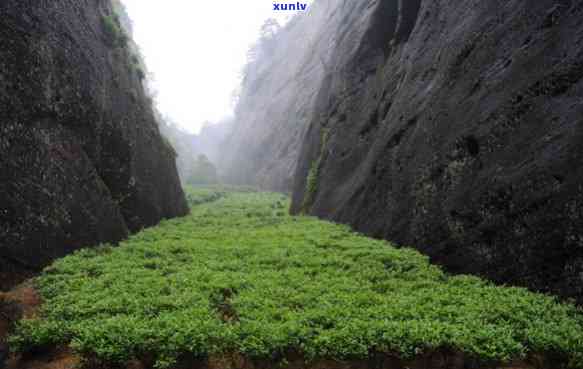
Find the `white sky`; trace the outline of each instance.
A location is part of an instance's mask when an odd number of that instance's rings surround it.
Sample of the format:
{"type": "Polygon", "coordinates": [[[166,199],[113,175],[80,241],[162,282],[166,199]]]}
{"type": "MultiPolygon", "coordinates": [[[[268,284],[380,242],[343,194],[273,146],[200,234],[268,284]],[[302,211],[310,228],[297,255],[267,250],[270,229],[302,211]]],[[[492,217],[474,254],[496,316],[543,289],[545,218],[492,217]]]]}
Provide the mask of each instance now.
{"type": "Polygon", "coordinates": [[[134,26],[134,38],[142,50],[149,70],[154,75],[154,87],[158,94],[157,99],[161,112],[189,131],[197,133],[205,121],[215,122],[231,113],[231,93],[238,86],[240,72],[246,60],[246,54],[249,47],[258,37],[260,27],[266,19],[272,17],[277,18],[282,25],[292,12],[273,12],[273,0],[167,0],[163,2],[147,0],[122,0],[126,6],[134,26]]]}

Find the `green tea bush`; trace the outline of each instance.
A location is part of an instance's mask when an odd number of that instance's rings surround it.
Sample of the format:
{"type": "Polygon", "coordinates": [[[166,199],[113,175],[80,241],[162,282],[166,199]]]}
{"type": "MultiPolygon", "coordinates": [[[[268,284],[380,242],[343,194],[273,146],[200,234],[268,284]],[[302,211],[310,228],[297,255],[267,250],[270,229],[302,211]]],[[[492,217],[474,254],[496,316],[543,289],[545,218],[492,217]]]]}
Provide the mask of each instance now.
{"type": "Polygon", "coordinates": [[[84,356],[108,363],[123,363],[146,354],[155,356],[159,368],[169,367],[182,355],[201,356],[237,352],[250,356],[266,358],[281,357],[291,350],[300,352],[308,358],[356,359],[369,357],[373,353],[397,353],[406,358],[441,348],[458,350],[482,360],[503,361],[524,357],[530,353],[552,354],[575,368],[583,368],[583,315],[576,307],[558,302],[552,297],[533,293],[521,288],[499,287],[475,277],[446,275],[426,257],[411,249],[396,249],[386,242],[372,239],[354,233],[347,227],[307,217],[292,217],[281,212],[289,203],[283,195],[248,192],[224,193],[217,199],[217,189],[188,189],[189,201],[194,205],[188,217],[164,221],[158,226],[136,234],[116,248],[109,247],[81,251],[54,263],[35,281],[45,301],[38,318],[20,322],[10,343],[15,351],[26,351],[46,345],[69,345],[84,356]]]}
{"type": "Polygon", "coordinates": [[[218,186],[214,187],[200,187],[186,186],[185,191],[187,201],[190,206],[193,206],[215,201],[223,197],[227,194],[222,188],[218,186]]]}

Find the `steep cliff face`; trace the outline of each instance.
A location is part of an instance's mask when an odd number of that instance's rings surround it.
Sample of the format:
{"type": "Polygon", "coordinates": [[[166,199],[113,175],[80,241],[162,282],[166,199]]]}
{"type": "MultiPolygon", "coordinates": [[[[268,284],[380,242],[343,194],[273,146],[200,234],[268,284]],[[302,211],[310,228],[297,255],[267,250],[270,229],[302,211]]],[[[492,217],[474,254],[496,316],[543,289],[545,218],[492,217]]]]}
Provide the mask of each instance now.
{"type": "Polygon", "coordinates": [[[481,274],[499,282],[525,286],[583,300],[583,102],[583,2],[573,0],[509,1],[479,1],[475,0],[357,1],[339,1],[335,11],[345,20],[336,31],[338,36],[328,76],[322,84],[301,151],[295,177],[293,212],[301,211],[353,225],[358,231],[416,247],[453,272],[481,274]]]}
{"type": "Polygon", "coordinates": [[[302,138],[312,116],[320,85],[325,76],[325,70],[332,55],[336,29],[341,26],[342,14],[335,11],[335,1],[324,0],[314,4],[308,14],[294,19],[276,35],[275,39],[271,41],[267,51],[261,54],[244,82],[244,88],[237,109],[234,127],[224,146],[219,168],[226,176],[226,180],[232,183],[256,185],[265,189],[287,192],[291,191],[295,169],[302,138]]]}
{"type": "Polygon", "coordinates": [[[141,82],[119,22],[115,20],[110,0],[77,0],[31,1],[6,0],[0,3],[0,288],[6,288],[28,273],[33,273],[54,259],[81,247],[106,242],[117,242],[131,232],[156,223],[163,218],[187,214],[188,210],[177,175],[173,150],[162,140],[141,82]]]}

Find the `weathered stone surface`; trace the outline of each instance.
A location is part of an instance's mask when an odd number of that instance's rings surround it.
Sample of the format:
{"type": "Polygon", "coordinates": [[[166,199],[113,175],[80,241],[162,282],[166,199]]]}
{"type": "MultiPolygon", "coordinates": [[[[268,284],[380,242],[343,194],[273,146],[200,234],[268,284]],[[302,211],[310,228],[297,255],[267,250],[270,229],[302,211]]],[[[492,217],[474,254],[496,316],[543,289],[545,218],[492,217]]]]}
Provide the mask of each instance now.
{"type": "Polygon", "coordinates": [[[259,63],[259,73],[239,103],[237,124],[226,150],[234,150],[226,168],[233,182],[256,184],[271,190],[288,191],[293,181],[293,213],[304,211],[325,218],[350,224],[364,233],[418,248],[452,272],[480,274],[499,282],[525,286],[583,300],[583,56],[583,3],[574,0],[508,1],[385,0],[322,0],[316,1],[309,12],[281,31],[273,56],[259,63]]]}
{"type": "Polygon", "coordinates": [[[229,183],[254,185],[264,189],[288,192],[292,189],[294,175],[302,139],[311,119],[321,85],[327,74],[327,69],[334,51],[333,46],[337,39],[346,36],[337,33],[338,27],[349,29],[342,24],[344,13],[336,11],[336,0],[325,0],[316,2],[311,6],[309,14],[294,19],[278,33],[275,40],[269,45],[268,52],[261,55],[244,82],[244,87],[236,112],[236,122],[230,135],[223,146],[219,169],[229,183]]]}
{"type": "Polygon", "coordinates": [[[18,274],[25,276],[38,270],[54,259],[81,247],[122,240],[130,232],[158,223],[159,219],[187,214],[187,207],[177,175],[173,151],[162,140],[139,77],[131,64],[131,55],[127,48],[113,45],[104,24],[104,18],[112,13],[110,0],[81,0],[27,1],[7,0],[0,3],[0,268],[0,288],[6,288],[18,281],[18,274]]]}
{"type": "Polygon", "coordinates": [[[566,0],[450,1],[441,0],[352,2],[340,1],[336,11],[344,13],[353,35],[336,43],[330,80],[320,89],[320,99],[304,141],[295,178],[293,212],[305,210],[314,215],[351,224],[356,230],[420,249],[452,272],[480,274],[502,283],[521,285],[583,301],[583,117],[583,2],[566,0]],[[309,170],[318,178],[311,183],[312,193],[306,193],[309,170]],[[368,10],[357,12],[357,6],[368,10]]]}

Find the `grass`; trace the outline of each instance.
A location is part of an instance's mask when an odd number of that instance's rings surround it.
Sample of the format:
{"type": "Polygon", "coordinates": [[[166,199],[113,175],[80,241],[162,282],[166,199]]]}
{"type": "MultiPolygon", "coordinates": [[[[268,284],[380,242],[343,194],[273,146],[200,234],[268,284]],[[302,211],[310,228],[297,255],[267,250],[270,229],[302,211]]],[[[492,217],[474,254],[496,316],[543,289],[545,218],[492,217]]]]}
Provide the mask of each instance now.
{"type": "Polygon", "coordinates": [[[226,190],[190,189],[187,194],[193,207],[188,217],[166,221],[131,237],[118,248],[104,247],[80,251],[55,263],[35,281],[45,301],[39,319],[21,321],[11,341],[13,350],[24,352],[48,345],[70,345],[84,356],[105,363],[122,363],[147,355],[155,357],[159,368],[171,367],[178,357],[186,354],[198,357],[235,352],[257,358],[280,357],[291,350],[300,351],[307,359],[322,358],[353,359],[368,357],[372,353],[396,353],[405,358],[440,348],[451,348],[486,361],[506,361],[533,353],[551,353],[574,368],[583,366],[583,314],[573,306],[559,303],[553,298],[517,288],[497,287],[476,277],[447,275],[414,250],[393,248],[387,243],[355,234],[346,227],[308,217],[287,216],[288,201],[283,195],[226,190]]]}

